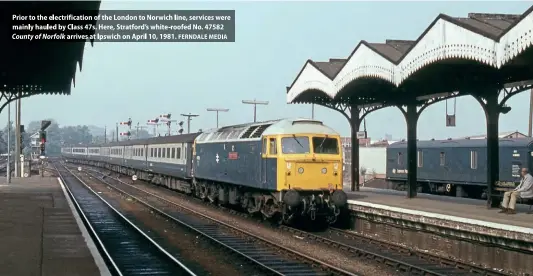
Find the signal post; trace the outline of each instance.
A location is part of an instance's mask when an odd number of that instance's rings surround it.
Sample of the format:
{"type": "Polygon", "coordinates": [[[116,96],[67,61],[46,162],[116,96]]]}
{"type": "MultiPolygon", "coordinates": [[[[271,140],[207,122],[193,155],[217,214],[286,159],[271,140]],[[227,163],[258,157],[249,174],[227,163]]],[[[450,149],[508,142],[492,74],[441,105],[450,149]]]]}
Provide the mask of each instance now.
{"type": "Polygon", "coordinates": [[[46,129],[50,126],[51,122],[52,121],[47,120],[43,120],[42,122],[41,120],[41,126],[39,134],[40,140],[40,152],[41,166],[40,173],[41,177],[44,176],[44,165],[46,153],[45,149],[45,145],[47,140],[47,134],[46,129]]]}

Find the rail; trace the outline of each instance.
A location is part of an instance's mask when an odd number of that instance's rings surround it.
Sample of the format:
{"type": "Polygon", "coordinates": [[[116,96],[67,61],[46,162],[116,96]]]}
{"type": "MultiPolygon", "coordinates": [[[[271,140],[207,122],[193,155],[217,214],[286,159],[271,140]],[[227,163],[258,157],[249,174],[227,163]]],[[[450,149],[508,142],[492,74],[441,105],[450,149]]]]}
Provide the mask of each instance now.
{"type": "MultiPolygon", "coordinates": [[[[448,258],[435,256],[431,254],[413,251],[394,244],[365,237],[352,232],[331,227],[326,232],[318,233],[312,233],[298,229],[286,226],[281,226],[282,230],[289,231],[299,236],[308,238],[310,240],[324,243],[332,247],[339,248],[351,253],[355,257],[375,260],[376,262],[381,263],[403,272],[424,275],[433,275],[437,276],[452,275],[479,275],[492,276],[509,275],[499,271],[481,267],[448,258]]],[[[102,172],[91,169],[91,171],[104,175],[102,172]]],[[[128,185],[117,178],[108,177],[128,185]]],[[[218,208],[226,209],[223,206],[218,208]]],[[[136,189],[140,189],[133,186],[131,186],[136,189]]]]}
{"type": "Polygon", "coordinates": [[[103,256],[114,275],[195,275],[192,271],[166,251],[128,219],[95,192],[65,166],[58,167],[54,165],[60,180],[64,185],[77,210],[91,234],[96,241],[103,256]]]}
{"type": "Polygon", "coordinates": [[[101,177],[87,171],[83,171],[88,175],[104,183],[110,187],[144,205],[157,213],[190,229],[232,251],[263,268],[267,271],[276,275],[357,275],[336,267],[281,245],[255,235],[245,230],[201,213],[178,203],[170,201],[164,198],[114,178],[108,176],[101,172],[96,171],[101,177]],[[120,185],[110,183],[106,179],[112,179],[120,185]],[[280,248],[283,253],[279,253],[280,248]]]}

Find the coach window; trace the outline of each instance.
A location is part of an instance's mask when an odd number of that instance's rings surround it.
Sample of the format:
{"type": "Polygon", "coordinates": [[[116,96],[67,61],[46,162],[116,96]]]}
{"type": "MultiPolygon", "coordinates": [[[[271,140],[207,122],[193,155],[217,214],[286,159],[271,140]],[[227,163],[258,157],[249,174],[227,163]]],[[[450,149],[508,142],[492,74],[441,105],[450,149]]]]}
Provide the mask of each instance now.
{"type": "Polygon", "coordinates": [[[422,167],[423,165],[423,153],[422,151],[418,151],[418,157],[417,155],[418,159],[417,157],[418,163],[418,167],[422,167]]]}
{"type": "Polygon", "coordinates": [[[270,138],[269,141],[269,154],[273,155],[277,154],[276,139],[277,138],[270,138]]]}
{"type": "Polygon", "coordinates": [[[162,158],[166,158],[166,149],[164,148],[162,148],[162,158]]]}
{"type": "Polygon", "coordinates": [[[403,166],[403,157],[401,152],[398,152],[397,157],[397,164],[401,166],[402,164],[403,166]]]}
{"type": "Polygon", "coordinates": [[[175,153],[176,149],[174,148],[172,148],[171,153],[171,158],[174,159],[175,157],[175,153]]]}
{"type": "Polygon", "coordinates": [[[162,149],[160,148],[159,147],[157,151],[158,151],[157,157],[160,158],[162,157],[162,149]]]}
{"type": "Polygon", "coordinates": [[[180,159],[181,159],[181,148],[177,148],[177,157],[175,158],[180,159]]]}
{"type": "Polygon", "coordinates": [[[166,152],[167,150],[167,158],[171,158],[170,149],[171,148],[167,148],[166,152]]]}
{"type": "Polygon", "coordinates": [[[471,169],[477,169],[477,151],[471,151],[471,169]]]}
{"type": "Polygon", "coordinates": [[[440,166],[445,166],[445,154],[444,152],[440,152],[440,166]]]}

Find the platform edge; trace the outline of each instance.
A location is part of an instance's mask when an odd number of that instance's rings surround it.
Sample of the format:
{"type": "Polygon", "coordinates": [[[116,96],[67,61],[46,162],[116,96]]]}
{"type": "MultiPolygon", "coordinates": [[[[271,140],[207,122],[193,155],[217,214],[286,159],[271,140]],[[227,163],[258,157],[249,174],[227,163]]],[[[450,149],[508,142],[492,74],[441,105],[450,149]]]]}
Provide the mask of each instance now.
{"type": "Polygon", "coordinates": [[[402,213],[410,215],[414,215],[431,218],[456,222],[460,223],[486,227],[495,229],[528,234],[533,234],[533,228],[529,228],[518,226],[508,225],[492,222],[473,219],[454,216],[424,211],[415,210],[385,205],[361,201],[353,200],[348,200],[348,204],[355,205],[394,212],[398,213],[402,213]]]}
{"type": "Polygon", "coordinates": [[[112,276],[97,248],[93,240],[87,230],[74,206],[72,201],[69,196],[61,179],[58,176],[57,180],[60,185],[67,202],[72,213],[80,230],[90,252],[100,273],[100,275],[105,276],[112,276]]]}

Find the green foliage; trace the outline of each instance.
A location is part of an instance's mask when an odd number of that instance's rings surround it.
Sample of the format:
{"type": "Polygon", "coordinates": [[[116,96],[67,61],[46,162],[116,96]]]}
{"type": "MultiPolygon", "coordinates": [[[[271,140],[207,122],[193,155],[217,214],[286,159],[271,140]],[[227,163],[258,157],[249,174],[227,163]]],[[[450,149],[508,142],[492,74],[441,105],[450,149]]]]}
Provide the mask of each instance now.
{"type": "MultiPolygon", "coordinates": [[[[64,126],[60,127],[58,123],[52,119],[44,119],[52,121],[51,125],[46,130],[47,134],[46,151],[46,155],[60,155],[62,145],[63,146],[86,145],[91,144],[103,144],[105,141],[110,142],[113,140],[112,131],[107,130],[107,141],[104,137],[105,129],[94,126],[81,125],[75,126],[64,126]]],[[[32,121],[24,127],[26,131],[23,135],[23,144],[25,145],[24,154],[28,154],[32,152],[31,143],[31,136],[39,132],[41,125],[41,121],[32,121]]],[[[7,141],[8,125],[6,125],[3,130],[0,131],[0,153],[7,153],[7,141]]],[[[132,135],[131,139],[137,139],[148,138],[152,136],[147,130],[141,129],[137,130],[132,128],[132,135]]],[[[14,122],[10,122],[11,129],[10,142],[12,151],[15,149],[15,129],[14,122]]],[[[126,138],[124,137],[120,137],[121,140],[126,138]]]]}
{"type": "MultiPolygon", "coordinates": [[[[55,120],[51,120],[52,124],[46,129],[47,135],[46,151],[47,155],[56,155],[60,154],[62,145],[70,145],[89,144],[93,142],[93,137],[89,130],[88,126],[70,126],[60,127],[55,120]]],[[[23,143],[25,146],[24,152],[27,153],[31,152],[31,140],[30,136],[40,131],[41,121],[32,121],[25,127],[27,132],[23,134],[23,143]]],[[[2,130],[0,137],[0,153],[7,153],[7,135],[8,125],[2,130]]],[[[15,130],[14,123],[10,122],[11,130],[10,141],[11,147],[14,151],[15,143],[15,130]]]]}

